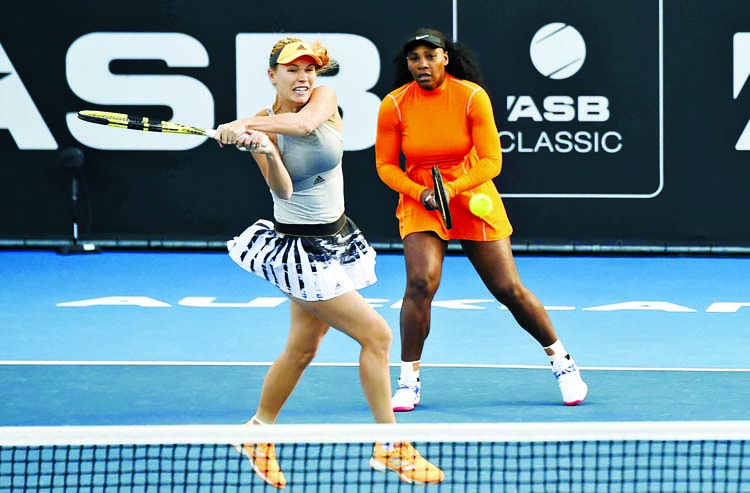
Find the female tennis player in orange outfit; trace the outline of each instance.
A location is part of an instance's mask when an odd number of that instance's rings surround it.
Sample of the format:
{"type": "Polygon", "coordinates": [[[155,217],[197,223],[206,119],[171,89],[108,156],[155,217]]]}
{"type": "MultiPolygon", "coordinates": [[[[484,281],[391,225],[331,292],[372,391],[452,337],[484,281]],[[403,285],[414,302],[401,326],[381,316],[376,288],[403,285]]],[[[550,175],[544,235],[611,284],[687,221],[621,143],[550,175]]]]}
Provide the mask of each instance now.
{"type": "Polygon", "coordinates": [[[382,101],[379,111],[376,144],[376,162],[378,174],[384,183],[400,194],[396,212],[404,248],[407,282],[400,315],[401,343],[401,371],[393,403],[394,411],[411,411],[421,400],[420,363],[424,345],[430,329],[431,303],[440,283],[443,263],[449,240],[459,240],[462,248],[491,294],[510,310],[516,320],[544,349],[549,358],[565,405],[577,405],[585,399],[588,389],[576,365],[557,336],[547,312],[536,296],[522,284],[513,257],[510,239],[512,229],[499,194],[492,180],[500,173],[502,160],[500,143],[489,96],[481,86],[481,75],[473,54],[464,46],[447,40],[443,33],[430,29],[420,29],[408,38],[395,62],[397,88],[382,101]],[[453,221],[453,229],[446,229],[437,211],[430,169],[435,165],[439,166],[444,179],[453,221]],[[489,214],[479,217],[472,214],[469,207],[470,197],[480,193],[490,196],[493,206],[489,214]],[[405,170],[399,165],[401,152],[406,157],[405,170]]]}
{"type": "MultiPolygon", "coordinates": [[[[219,126],[216,139],[222,144],[232,144],[250,151],[268,184],[274,204],[274,221],[259,220],[228,244],[230,257],[241,267],[278,287],[290,300],[290,327],[286,347],[266,374],[257,409],[249,424],[261,425],[274,423],[330,327],[341,330],[360,344],[360,380],[376,423],[396,423],[391,401],[389,361],[392,333],[387,323],[357,290],[375,282],[375,252],[356,226],[345,214],[342,166],[343,149],[342,124],[335,91],[328,86],[316,86],[317,76],[335,66],[325,47],[318,43],[311,46],[296,38],[285,38],[276,43],[270,53],[267,74],[277,93],[273,105],[260,110],[257,115],[219,126]]],[[[444,480],[444,471],[425,460],[408,442],[375,444],[370,466],[379,471],[395,470],[403,481],[411,483],[435,483],[444,480]]],[[[236,447],[252,462],[254,471],[266,482],[278,488],[286,487],[286,479],[278,464],[274,444],[256,443],[236,447]]]]}

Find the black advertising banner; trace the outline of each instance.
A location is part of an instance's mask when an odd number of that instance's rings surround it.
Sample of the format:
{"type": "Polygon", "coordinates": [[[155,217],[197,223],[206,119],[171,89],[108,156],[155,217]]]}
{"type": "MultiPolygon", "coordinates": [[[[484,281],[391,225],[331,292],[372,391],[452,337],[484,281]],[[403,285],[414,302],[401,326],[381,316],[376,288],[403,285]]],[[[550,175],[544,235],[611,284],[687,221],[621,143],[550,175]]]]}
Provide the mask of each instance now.
{"type": "Polygon", "coordinates": [[[705,2],[701,0],[452,0],[368,3],[333,0],[319,4],[290,0],[283,7],[253,2],[251,12],[228,15],[201,1],[161,2],[138,0],[124,4],[89,0],[62,3],[44,0],[34,3],[0,1],[0,246],[36,245],[69,240],[73,215],[80,220],[81,235],[127,246],[127,241],[221,244],[258,217],[271,217],[271,195],[248,154],[221,148],[202,137],[150,134],[95,126],[76,119],[77,110],[88,109],[138,114],[207,128],[251,114],[272,103],[273,91],[265,73],[270,46],[287,34],[324,42],[341,65],[338,72],[319,81],[336,89],[345,124],[344,170],[348,213],[374,242],[399,245],[395,212],[397,196],[378,179],[374,164],[375,124],[379,102],[392,88],[392,59],[405,35],[419,27],[435,27],[477,52],[493,104],[504,156],[503,172],[496,180],[515,228],[514,245],[608,244],[730,246],[750,246],[750,231],[744,224],[750,209],[750,82],[750,3],[744,0],[705,2]],[[72,148],[83,152],[83,173],[75,190],[61,156],[72,148]]]}
{"type": "Polygon", "coordinates": [[[661,159],[661,44],[662,28],[658,1],[638,1],[578,2],[508,0],[489,4],[480,9],[466,1],[459,15],[458,38],[479,53],[493,98],[506,166],[501,189],[506,197],[550,198],[649,198],[661,192],[663,163],[661,159]],[[495,25],[495,29],[473,30],[479,22],[495,25]]]}
{"type": "Polygon", "coordinates": [[[341,66],[339,72],[318,81],[336,88],[344,117],[347,212],[375,236],[386,237],[398,235],[394,214],[397,197],[380,182],[375,171],[373,146],[379,99],[391,89],[391,59],[420,12],[430,12],[425,21],[449,33],[451,28],[451,3],[420,0],[404,5],[391,3],[401,13],[395,19],[391,11],[353,2],[334,0],[315,5],[295,0],[287,2],[282,14],[274,4],[253,3],[229,15],[204,2],[189,0],[180,3],[139,0],[122,4],[89,0],[64,4],[43,0],[33,5],[14,1],[0,3],[0,214],[0,237],[10,239],[52,239],[69,237],[71,217],[71,181],[61,165],[60,154],[69,147],[81,148],[85,156],[84,177],[78,196],[82,234],[105,239],[223,240],[231,237],[259,217],[271,217],[271,196],[250,155],[231,149],[223,149],[201,137],[141,133],[92,125],[76,119],[76,111],[84,109],[129,113],[207,128],[252,114],[273,103],[273,89],[267,77],[268,55],[274,42],[289,35],[324,43],[341,66]]]}
{"type": "Polygon", "coordinates": [[[493,100],[504,153],[504,168],[496,183],[503,194],[515,229],[514,244],[647,246],[651,252],[677,245],[698,245],[708,250],[745,251],[750,244],[750,231],[739,224],[750,210],[750,196],[743,189],[750,175],[746,134],[750,117],[750,90],[747,80],[750,55],[744,43],[750,30],[750,3],[740,0],[718,2],[649,0],[599,2],[592,0],[505,2],[490,3],[460,2],[457,37],[478,52],[493,100]],[[587,121],[581,121],[580,101],[583,96],[593,111],[587,121]],[[566,142],[578,131],[585,132],[578,148],[566,142]],[[586,145],[599,140],[610,131],[603,146],[586,145]],[[477,22],[489,28],[477,30],[477,22]]]}

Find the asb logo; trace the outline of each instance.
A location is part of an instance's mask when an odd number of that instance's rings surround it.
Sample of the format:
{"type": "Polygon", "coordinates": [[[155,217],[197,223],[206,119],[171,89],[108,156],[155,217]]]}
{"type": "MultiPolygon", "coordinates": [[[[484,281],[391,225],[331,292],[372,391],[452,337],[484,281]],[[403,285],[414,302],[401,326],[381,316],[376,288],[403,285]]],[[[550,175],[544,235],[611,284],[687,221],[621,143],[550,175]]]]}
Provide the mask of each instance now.
{"type": "MultiPolygon", "coordinates": [[[[576,122],[606,122],[610,119],[609,99],[604,95],[582,95],[575,97],[567,95],[548,95],[539,103],[530,95],[508,95],[506,101],[509,122],[517,122],[524,119],[539,123],[576,122]]],[[[520,132],[501,131],[500,136],[504,152],[535,153],[618,153],[622,148],[623,137],[620,132],[608,129],[592,131],[580,127],[570,130],[563,130],[553,133],[543,130],[536,135],[520,132]]],[[[560,80],[572,77],[582,68],[586,57],[586,43],[580,32],[572,26],[562,23],[551,23],[540,28],[530,42],[530,58],[537,71],[546,78],[560,80]]]]}
{"type": "Polygon", "coordinates": [[[509,165],[503,169],[502,194],[509,198],[553,198],[650,199],[660,194],[664,184],[663,159],[663,33],[662,0],[634,3],[626,0],[586,1],[586,12],[556,6],[557,2],[539,4],[522,0],[505,0],[515,7],[503,9],[502,30],[481,36],[502,46],[522,46],[527,50],[508,50],[495,56],[499,72],[493,92],[503,98],[494,108],[502,151],[509,165]],[[620,15],[612,16],[613,4],[621,4],[620,15]]]}
{"type": "MultiPolygon", "coordinates": [[[[203,128],[214,127],[215,104],[213,91],[198,78],[179,74],[122,74],[111,71],[111,63],[118,60],[141,61],[159,61],[178,71],[183,68],[207,71],[212,70],[210,54],[201,41],[190,35],[174,32],[91,32],[76,39],[68,48],[65,59],[66,80],[71,92],[82,101],[103,107],[120,106],[167,106],[172,112],[171,120],[203,128]]],[[[348,127],[345,150],[362,150],[374,145],[377,116],[380,100],[371,90],[377,82],[380,74],[380,55],[375,45],[367,38],[350,33],[285,33],[290,37],[321,39],[339,63],[339,72],[318,81],[336,89],[340,106],[347,121],[357,123],[348,127]]],[[[55,150],[58,146],[31,94],[25,87],[4,48],[0,43],[0,130],[7,129],[20,150],[55,150]]],[[[271,46],[281,37],[278,33],[264,34],[239,33],[236,37],[236,67],[237,117],[253,114],[273,103],[274,91],[266,73],[271,46]]],[[[93,149],[147,151],[178,151],[191,149],[205,143],[206,137],[172,135],[153,132],[114,132],[104,126],[91,125],[77,119],[77,108],[66,115],[66,123],[71,134],[78,142],[93,149]]],[[[216,88],[226,92],[227,87],[216,88]]]]}
{"type": "MultiPolygon", "coordinates": [[[[733,99],[737,99],[750,77],[750,33],[735,33],[733,43],[733,99]]],[[[749,120],[735,145],[735,149],[739,151],[750,151],[750,120],[749,120]]]]}
{"type": "Polygon", "coordinates": [[[566,79],[578,72],[584,63],[586,55],[586,45],[582,36],[574,27],[561,23],[553,23],[545,26],[536,33],[531,42],[530,55],[534,67],[544,76],[554,79],[566,79]]]}

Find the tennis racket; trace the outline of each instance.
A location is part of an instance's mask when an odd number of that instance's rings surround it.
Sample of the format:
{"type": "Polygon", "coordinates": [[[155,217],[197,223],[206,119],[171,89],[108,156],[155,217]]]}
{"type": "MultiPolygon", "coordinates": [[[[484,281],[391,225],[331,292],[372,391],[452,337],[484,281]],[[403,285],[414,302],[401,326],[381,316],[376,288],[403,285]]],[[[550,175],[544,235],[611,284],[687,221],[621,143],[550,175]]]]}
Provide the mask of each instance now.
{"type": "Polygon", "coordinates": [[[452,229],[452,222],[451,213],[449,208],[449,204],[441,173],[438,166],[432,166],[432,173],[435,197],[442,219],[446,229],[452,229]]]}
{"type": "Polygon", "coordinates": [[[203,136],[214,138],[216,134],[216,130],[212,129],[204,129],[173,122],[126,114],[118,113],[85,110],[78,112],[78,118],[87,122],[102,125],[120,128],[143,131],[193,135],[203,136]]]}

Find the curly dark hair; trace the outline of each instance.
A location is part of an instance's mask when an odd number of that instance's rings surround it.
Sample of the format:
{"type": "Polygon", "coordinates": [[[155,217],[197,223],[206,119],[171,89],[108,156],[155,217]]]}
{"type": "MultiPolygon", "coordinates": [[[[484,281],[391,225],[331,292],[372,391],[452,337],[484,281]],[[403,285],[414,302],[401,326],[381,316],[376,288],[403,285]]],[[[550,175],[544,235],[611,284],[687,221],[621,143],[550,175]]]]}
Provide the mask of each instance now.
{"type": "MultiPolygon", "coordinates": [[[[445,46],[445,50],[449,55],[449,62],[446,68],[446,72],[455,77],[473,82],[484,88],[484,83],[477,58],[474,52],[465,45],[458,42],[453,42],[447,38],[442,32],[432,29],[421,29],[417,32],[428,32],[436,36],[442,40],[445,46]]],[[[393,88],[397,88],[414,80],[412,75],[408,68],[405,48],[401,48],[392,60],[395,75],[393,88]]]]}

